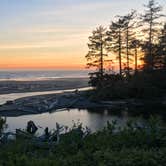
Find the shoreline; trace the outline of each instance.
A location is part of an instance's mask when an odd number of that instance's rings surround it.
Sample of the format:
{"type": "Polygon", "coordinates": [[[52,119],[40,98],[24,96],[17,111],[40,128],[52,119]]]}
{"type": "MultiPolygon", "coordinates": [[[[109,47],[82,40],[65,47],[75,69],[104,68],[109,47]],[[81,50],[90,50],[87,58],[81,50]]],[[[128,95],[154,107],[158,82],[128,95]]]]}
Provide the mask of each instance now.
{"type": "MultiPolygon", "coordinates": [[[[162,105],[166,109],[166,103],[165,99],[155,99],[154,101],[148,100],[144,101],[140,99],[126,99],[107,101],[92,101],[86,94],[85,96],[86,90],[90,90],[91,88],[84,85],[88,85],[88,79],[72,78],[74,79],[60,79],[58,84],[62,86],[57,86],[57,81],[37,81],[39,82],[34,81],[33,84],[37,85],[41,91],[36,92],[36,91],[31,92],[31,91],[26,92],[22,92],[23,89],[19,89],[22,91],[17,93],[5,94],[0,94],[0,116],[17,116],[33,114],[39,114],[49,112],[54,112],[62,110],[65,110],[73,108],[82,109],[93,109],[97,108],[104,109],[110,109],[113,111],[125,110],[126,111],[131,109],[131,112],[138,109],[146,109],[152,105],[157,106],[162,105]],[[56,84],[56,89],[52,90],[44,91],[47,84],[51,87],[56,84]]],[[[32,81],[27,81],[20,85],[24,87],[27,91],[26,86],[29,82],[32,86],[32,81]]],[[[20,83],[16,82],[19,88],[20,83]]],[[[11,83],[6,86],[11,87],[11,83]]],[[[12,81],[12,85],[16,85],[14,83],[12,81]]]]}
{"type": "Polygon", "coordinates": [[[73,90],[75,89],[67,90],[68,91],[62,90],[65,92],[56,93],[41,95],[31,96],[19,98],[15,100],[11,101],[9,101],[6,103],[0,106],[0,116],[7,116],[5,117],[12,116],[17,116],[33,114],[39,114],[49,112],[54,112],[58,111],[62,109],[79,108],[79,109],[88,108],[100,107],[101,105],[97,103],[92,102],[84,96],[85,91],[86,93],[87,88],[83,88],[81,89],[80,87],[80,90],[73,90]]]}
{"type": "Polygon", "coordinates": [[[17,93],[34,92],[48,91],[59,90],[73,89],[76,88],[87,87],[89,79],[87,78],[82,77],[80,78],[76,78],[72,77],[74,78],[59,78],[52,80],[41,80],[35,81],[37,80],[21,81],[0,81],[0,95],[7,94],[17,93]]]}
{"type": "Polygon", "coordinates": [[[30,82],[45,81],[53,81],[65,79],[78,79],[79,78],[84,79],[88,79],[88,77],[87,76],[73,77],[69,77],[71,76],[67,77],[52,77],[48,78],[50,77],[43,78],[45,77],[37,78],[14,78],[16,79],[12,78],[6,79],[0,78],[0,82],[30,82]]]}
{"type": "Polygon", "coordinates": [[[125,111],[130,113],[133,114],[142,114],[144,111],[144,109],[154,108],[154,110],[150,109],[152,114],[156,114],[155,113],[159,114],[166,113],[162,111],[163,110],[155,112],[155,107],[162,108],[166,109],[166,103],[163,101],[156,100],[148,100],[144,101],[140,99],[125,99],[121,100],[105,101],[92,101],[87,97],[86,92],[92,88],[87,89],[87,88],[78,89],[76,88],[77,89],[63,90],[61,91],[56,93],[48,94],[23,97],[12,101],[8,101],[8,102],[2,105],[0,105],[0,116],[5,117],[17,117],[23,115],[27,115],[40,114],[49,112],[50,113],[62,111],[72,109],[105,109],[110,110],[113,112],[125,111]]]}
{"type": "Polygon", "coordinates": [[[4,94],[0,95],[0,105],[2,105],[6,103],[8,101],[12,101],[23,98],[30,97],[38,96],[49,95],[63,93],[74,91],[77,89],[82,91],[84,90],[88,90],[92,88],[90,87],[81,87],[79,88],[63,89],[54,90],[50,91],[52,90],[48,91],[41,91],[35,92],[37,91],[33,92],[18,93],[4,94]]]}
{"type": "Polygon", "coordinates": [[[76,89],[83,90],[87,90],[89,89],[88,84],[88,79],[86,78],[72,78],[68,79],[64,78],[61,78],[61,79],[42,81],[9,81],[0,82],[0,116],[16,116],[20,114],[25,114],[34,113],[32,114],[47,112],[50,110],[55,108],[55,109],[64,107],[66,101],[66,105],[72,101],[70,100],[76,100],[77,97],[73,97],[73,98],[69,100],[65,100],[65,96],[73,94],[76,89]],[[51,105],[56,102],[58,98],[61,104],[56,106],[51,105]]]}

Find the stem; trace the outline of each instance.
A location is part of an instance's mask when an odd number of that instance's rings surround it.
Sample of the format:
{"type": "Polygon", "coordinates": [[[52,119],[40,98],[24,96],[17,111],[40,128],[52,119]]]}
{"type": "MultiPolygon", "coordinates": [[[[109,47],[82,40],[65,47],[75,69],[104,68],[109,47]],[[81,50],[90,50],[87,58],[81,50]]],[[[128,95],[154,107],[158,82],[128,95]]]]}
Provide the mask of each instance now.
{"type": "Polygon", "coordinates": [[[119,28],[119,69],[120,75],[122,75],[122,71],[121,58],[121,32],[119,28]]]}
{"type": "Polygon", "coordinates": [[[129,31],[127,27],[127,31],[126,42],[126,47],[127,61],[127,72],[129,76],[129,47],[128,49],[129,43],[129,31]]]}

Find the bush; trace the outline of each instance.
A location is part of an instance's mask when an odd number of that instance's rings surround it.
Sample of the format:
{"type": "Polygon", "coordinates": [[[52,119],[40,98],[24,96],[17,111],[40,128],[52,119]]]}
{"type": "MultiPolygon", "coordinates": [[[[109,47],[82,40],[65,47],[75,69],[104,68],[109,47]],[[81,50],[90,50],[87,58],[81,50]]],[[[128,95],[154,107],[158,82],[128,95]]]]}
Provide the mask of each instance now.
{"type": "Polygon", "coordinates": [[[147,99],[156,97],[160,97],[166,93],[166,78],[165,71],[158,70],[156,71],[146,72],[142,71],[130,76],[131,77],[121,77],[120,75],[116,74],[106,74],[103,76],[102,83],[100,78],[100,86],[97,84],[99,80],[98,81],[97,76],[94,76],[90,78],[90,83],[92,83],[91,85],[96,87],[94,91],[94,96],[93,94],[92,98],[101,100],[102,99],[106,100],[111,99],[118,99],[139,98],[143,98],[147,99]]]}
{"type": "Polygon", "coordinates": [[[107,126],[102,130],[95,133],[90,134],[85,137],[81,137],[78,133],[76,128],[67,134],[63,136],[59,144],[48,149],[37,148],[30,142],[32,141],[18,140],[13,143],[1,146],[0,155],[0,165],[12,166],[23,166],[21,165],[30,166],[35,166],[39,165],[48,166],[46,165],[53,166],[74,166],[83,166],[88,165],[90,166],[95,165],[100,166],[104,165],[117,166],[152,166],[165,165],[166,159],[166,132],[155,118],[152,118],[146,126],[140,128],[137,124],[132,122],[128,122],[124,129],[119,129],[119,132],[115,132],[116,126],[116,122],[110,123],[108,122],[107,126]]]}

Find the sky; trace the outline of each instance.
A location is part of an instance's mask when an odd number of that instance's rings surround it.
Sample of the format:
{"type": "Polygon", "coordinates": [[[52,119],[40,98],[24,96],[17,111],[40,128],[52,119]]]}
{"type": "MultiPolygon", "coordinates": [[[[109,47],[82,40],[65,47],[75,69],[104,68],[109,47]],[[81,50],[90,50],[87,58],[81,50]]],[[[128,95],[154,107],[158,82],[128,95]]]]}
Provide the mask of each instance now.
{"type": "MultiPolygon", "coordinates": [[[[147,4],[148,0],[0,0],[0,68],[3,69],[53,69],[81,69],[85,68],[86,61],[85,56],[88,51],[87,43],[88,41],[88,37],[95,28],[100,25],[108,26],[114,17],[114,16],[127,14],[131,9],[135,9],[139,12],[144,11],[143,4],[147,4]]],[[[163,13],[166,13],[166,0],[157,0],[163,7],[163,13]]]]}

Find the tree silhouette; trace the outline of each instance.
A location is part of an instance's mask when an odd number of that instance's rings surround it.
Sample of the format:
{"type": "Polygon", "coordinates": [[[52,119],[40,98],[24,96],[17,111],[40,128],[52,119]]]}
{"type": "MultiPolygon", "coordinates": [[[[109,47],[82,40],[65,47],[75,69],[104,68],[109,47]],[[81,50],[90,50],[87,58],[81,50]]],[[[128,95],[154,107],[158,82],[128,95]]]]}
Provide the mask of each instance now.
{"type": "Polygon", "coordinates": [[[134,61],[135,69],[135,73],[137,73],[138,69],[138,49],[140,46],[140,41],[136,39],[133,39],[131,42],[130,48],[134,49],[134,61]]]}
{"type": "Polygon", "coordinates": [[[162,68],[166,69],[166,22],[161,30],[161,35],[160,35],[158,40],[159,40],[158,49],[157,56],[158,54],[157,59],[158,65],[161,69],[162,68]]]}
{"type": "Polygon", "coordinates": [[[150,0],[148,4],[143,6],[147,7],[146,8],[145,12],[142,16],[141,14],[141,22],[144,27],[143,31],[145,35],[147,33],[148,35],[146,39],[145,46],[144,48],[146,48],[145,61],[145,67],[151,70],[154,68],[154,59],[155,47],[152,46],[155,46],[154,42],[157,36],[156,34],[158,34],[158,30],[157,26],[161,25],[160,24],[158,21],[158,19],[164,15],[161,14],[162,8],[160,5],[153,0],[150,0]]]}
{"type": "Polygon", "coordinates": [[[107,32],[107,49],[108,51],[112,51],[116,53],[118,53],[119,67],[119,72],[121,76],[122,74],[122,55],[123,43],[124,45],[122,38],[122,37],[124,30],[125,24],[125,20],[122,18],[120,18],[116,21],[111,23],[111,24],[108,31],[107,32]]]}
{"type": "Polygon", "coordinates": [[[106,29],[104,27],[100,26],[97,29],[92,32],[92,36],[89,37],[89,41],[88,45],[89,51],[87,55],[86,56],[87,62],[88,60],[87,66],[88,68],[92,67],[96,67],[98,70],[101,77],[103,77],[104,69],[104,57],[108,55],[106,54],[104,54],[104,50],[106,45],[106,29]]]}
{"type": "Polygon", "coordinates": [[[124,16],[120,17],[123,19],[124,19],[124,33],[126,34],[124,34],[126,42],[126,63],[127,75],[129,75],[130,71],[130,55],[132,55],[130,51],[130,47],[133,37],[133,35],[136,33],[132,30],[136,27],[133,26],[135,26],[135,22],[133,21],[136,16],[136,11],[132,10],[134,11],[132,11],[128,14],[124,16]]]}

